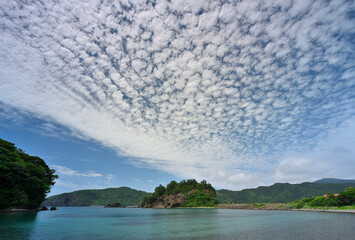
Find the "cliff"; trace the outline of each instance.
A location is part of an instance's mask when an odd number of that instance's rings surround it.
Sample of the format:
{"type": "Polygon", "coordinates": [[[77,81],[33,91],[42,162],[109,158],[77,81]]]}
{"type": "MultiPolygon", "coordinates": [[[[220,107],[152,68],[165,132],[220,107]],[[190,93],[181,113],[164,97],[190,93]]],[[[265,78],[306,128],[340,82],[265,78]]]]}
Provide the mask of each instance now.
{"type": "Polygon", "coordinates": [[[187,199],[185,195],[182,193],[177,193],[179,194],[171,195],[167,195],[159,197],[155,200],[149,204],[146,204],[141,207],[148,208],[148,207],[155,208],[171,208],[180,207],[181,205],[181,204],[185,203],[187,199]]]}

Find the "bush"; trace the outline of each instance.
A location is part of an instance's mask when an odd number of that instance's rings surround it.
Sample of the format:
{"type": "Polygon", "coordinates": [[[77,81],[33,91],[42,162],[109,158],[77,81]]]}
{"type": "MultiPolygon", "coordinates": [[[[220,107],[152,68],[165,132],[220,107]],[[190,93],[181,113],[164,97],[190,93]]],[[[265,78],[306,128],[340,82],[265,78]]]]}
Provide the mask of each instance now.
{"type": "Polygon", "coordinates": [[[317,206],[327,206],[325,207],[334,206],[339,206],[339,200],[335,197],[328,197],[318,196],[320,197],[315,197],[315,199],[314,200],[310,202],[310,206],[314,207],[317,206]]]}
{"type": "Polygon", "coordinates": [[[355,204],[355,187],[348,187],[350,188],[346,188],[344,192],[341,192],[337,198],[338,198],[340,205],[340,206],[351,205],[355,204]]]}
{"type": "Polygon", "coordinates": [[[299,209],[303,208],[305,204],[304,200],[303,202],[302,200],[301,202],[299,202],[296,204],[296,208],[299,209]]]}
{"type": "Polygon", "coordinates": [[[200,191],[196,191],[195,193],[189,195],[186,202],[181,205],[183,207],[198,207],[202,206],[207,207],[212,207],[219,203],[218,202],[216,198],[210,195],[204,193],[200,191]]]}

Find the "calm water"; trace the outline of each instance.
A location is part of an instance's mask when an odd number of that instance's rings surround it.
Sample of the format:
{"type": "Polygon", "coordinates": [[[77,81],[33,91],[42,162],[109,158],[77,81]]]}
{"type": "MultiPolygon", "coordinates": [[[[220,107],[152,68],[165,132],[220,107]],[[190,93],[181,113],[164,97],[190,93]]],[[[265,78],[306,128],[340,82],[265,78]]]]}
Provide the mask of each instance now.
{"type": "Polygon", "coordinates": [[[47,211],[32,213],[0,214],[0,239],[63,239],[67,240],[72,239],[253,239],[347,239],[351,240],[355,239],[355,214],[341,213],[323,213],[280,211],[242,210],[207,209],[125,209],[93,207],[59,207],[58,211],[47,211]]]}

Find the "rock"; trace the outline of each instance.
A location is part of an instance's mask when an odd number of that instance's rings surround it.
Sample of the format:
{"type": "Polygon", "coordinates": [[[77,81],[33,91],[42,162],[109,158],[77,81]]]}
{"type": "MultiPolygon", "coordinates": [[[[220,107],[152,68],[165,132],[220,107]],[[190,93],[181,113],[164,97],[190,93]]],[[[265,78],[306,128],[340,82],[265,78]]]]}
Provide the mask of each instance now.
{"type": "Polygon", "coordinates": [[[118,203],[109,204],[104,207],[106,208],[123,208],[126,206],[122,206],[120,203],[116,202],[118,203]]]}
{"type": "Polygon", "coordinates": [[[50,209],[50,211],[56,210],[58,209],[54,206],[53,205],[50,209]]]}
{"type": "Polygon", "coordinates": [[[187,198],[186,197],[183,193],[177,193],[179,194],[167,195],[160,197],[154,201],[148,206],[149,205],[143,205],[140,207],[145,208],[173,208],[180,207],[182,203],[186,202],[187,198]]]}
{"type": "Polygon", "coordinates": [[[46,206],[42,206],[39,210],[40,211],[44,211],[49,210],[46,206]]]}

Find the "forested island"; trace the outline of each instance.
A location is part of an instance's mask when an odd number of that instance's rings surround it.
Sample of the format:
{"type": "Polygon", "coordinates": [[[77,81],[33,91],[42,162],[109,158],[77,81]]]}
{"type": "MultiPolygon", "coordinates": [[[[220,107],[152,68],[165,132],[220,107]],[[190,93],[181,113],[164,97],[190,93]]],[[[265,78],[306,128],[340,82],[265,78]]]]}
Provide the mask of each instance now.
{"type": "Polygon", "coordinates": [[[49,168],[42,158],[26,154],[23,150],[16,147],[15,144],[4,140],[0,138],[0,210],[17,208],[18,209],[29,209],[31,210],[39,208],[41,204],[45,199],[46,195],[50,191],[50,187],[55,184],[55,179],[59,176],[55,175],[55,170],[49,168]]]}
{"type": "Polygon", "coordinates": [[[216,192],[212,185],[208,183],[204,180],[199,183],[194,179],[190,179],[186,181],[184,180],[179,183],[172,181],[165,187],[161,185],[156,188],[154,192],[150,195],[144,197],[140,207],[147,208],[165,208],[188,207],[214,207],[219,203],[216,196],[216,192]]]}

